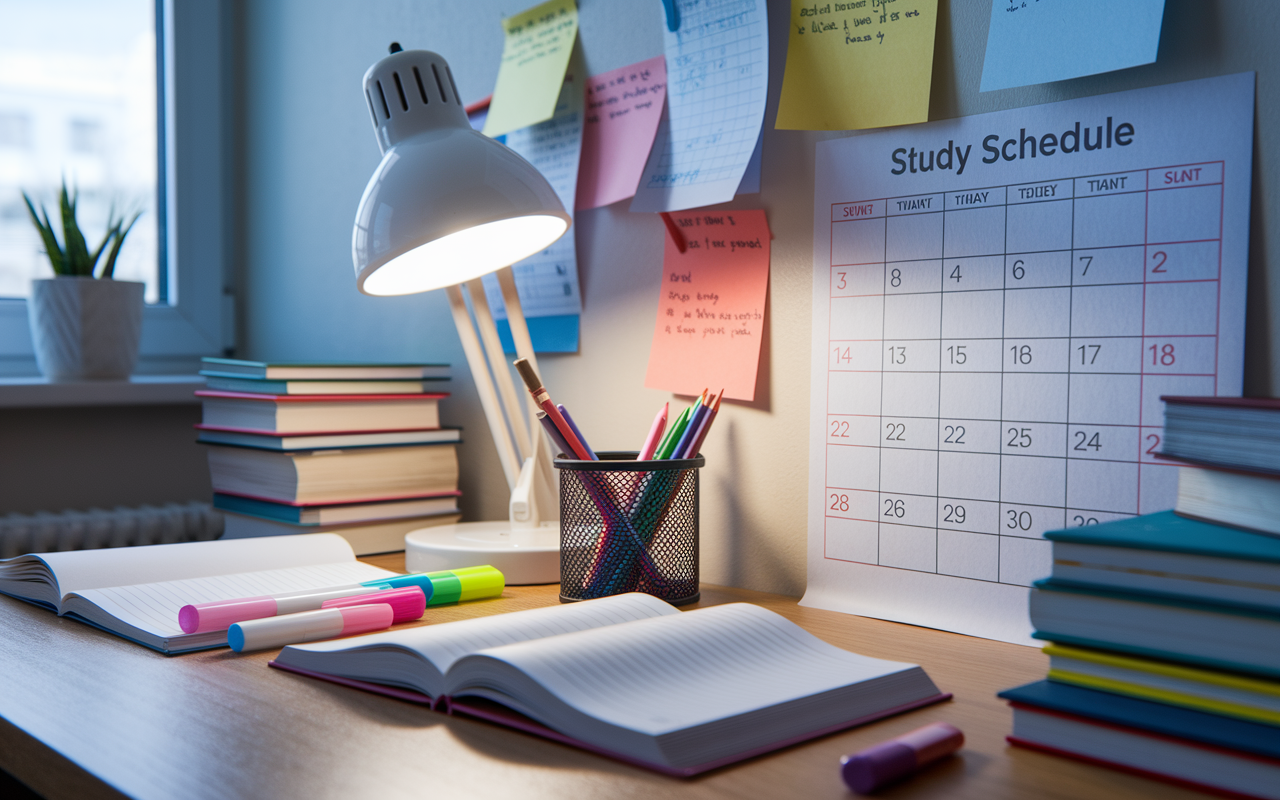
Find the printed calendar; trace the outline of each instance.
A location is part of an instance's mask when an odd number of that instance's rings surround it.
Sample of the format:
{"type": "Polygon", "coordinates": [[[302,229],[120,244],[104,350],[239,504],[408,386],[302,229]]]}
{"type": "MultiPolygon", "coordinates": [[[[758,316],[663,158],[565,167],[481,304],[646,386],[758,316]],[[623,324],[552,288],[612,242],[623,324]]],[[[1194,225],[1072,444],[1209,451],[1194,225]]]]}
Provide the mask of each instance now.
{"type": "Polygon", "coordinates": [[[1254,78],[1244,74],[875,132],[816,145],[808,586],[805,604],[1028,644],[1027,586],[1050,573],[1051,547],[1043,532],[1169,509],[1175,500],[1178,466],[1159,460],[1164,395],[1240,395],[1242,379],[1254,78]]]}

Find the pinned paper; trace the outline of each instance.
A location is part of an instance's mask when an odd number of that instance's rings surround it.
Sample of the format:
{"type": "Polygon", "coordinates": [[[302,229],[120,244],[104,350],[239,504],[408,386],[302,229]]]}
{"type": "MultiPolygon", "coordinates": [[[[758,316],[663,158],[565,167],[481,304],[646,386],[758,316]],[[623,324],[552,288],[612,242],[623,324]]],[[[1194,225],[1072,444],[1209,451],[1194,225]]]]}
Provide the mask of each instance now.
{"type": "Polygon", "coordinates": [[[547,120],[553,115],[569,61],[578,28],[578,16],[574,0],[550,0],[515,16],[503,20],[505,39],[502,59],[488,115],[482,132],[494,137],[547,120]]]}
{"type": "Polygon", "coordinates": [[[793,0],[787,59],[775,128],[794,130],[850,130],[925,122],[928,114],[938,0],[908,0],[860,2],[807,2],[793,0]]]}
{"type": "MultiPolygon", "coordinates": [[[[515,264],[512,268],[524,315],[528,318],[535,351],[540,352],[573,352],[577,350],[577,316],[582,312],[576,258],[575,231],[572,225],[568,232],[546,249],[515,264]],[[551,325],[535,324],[534,319],[556,321],[551,325]]],[[[572,218],[574,210],[583,130],[583,93],[581,83],[571,76],[565,79],[553,116],[547,121],[508,133],[502,139],[506,145],[530,162],[548,181],[572,218]]],[[[509,331],[506,312],[496,274],[484,275],[486,297],[502,332],[509,331]]]]}
{"type": "Polygon", "coordinates": [[[667,77],[664,56],[657,57],[590,78],[587,83],[586,111],[577,199],[579,209],[589,209],[607,205],[634,195],[654,139],[665,101],[667,77]]]}
{"type": "Polygon", "coordinates": [[[1152,63],[1156,61],[1165,0],[1074,0],[1070,2],[1030,2],[1026,0],[993,0],[980,92],[1069,79],[1152,63]]]}
{"type": "Polygon", "coordinates": [[[681,254],[671,235],[666,235],[659,307],[644,386],[686,395],[697,395],[706,387],[716,391],[723,386],[726,398],[753,401],[759,361],[769,275],[770,233],[763,209],[670,214],[686,242],[686,251],[681,254]]]}
{"type": "MultiPolygon", "coordinates": [[[[681,210],[724,202],[734,198],[758,141],[763,119],[768,79],[767,19],[764,0],[737,0],[712,4],[701,0],[676,0],[680,23],[676,31],[663,30],[668,76],[667,105],[630,210],[653,212],[681,210]]],[[[654,14],[662,14],[660,4],[654,3],[654,14]]]]}

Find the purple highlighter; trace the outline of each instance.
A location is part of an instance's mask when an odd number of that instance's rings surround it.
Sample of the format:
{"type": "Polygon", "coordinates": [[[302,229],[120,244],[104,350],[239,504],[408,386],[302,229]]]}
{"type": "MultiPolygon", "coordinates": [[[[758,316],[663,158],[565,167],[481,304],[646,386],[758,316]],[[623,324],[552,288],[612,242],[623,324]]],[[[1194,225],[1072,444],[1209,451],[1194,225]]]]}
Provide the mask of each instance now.
{"type": "Polygon", "coordinates": [[[845,756],[841,760],[841,774],[847,785],[855,792],[866,794],[912,774],[926,765],[953,753],[963,747],[964,735],[959,729],[947,723],[936,722],[914,730],[857,753],[845,756]]]}

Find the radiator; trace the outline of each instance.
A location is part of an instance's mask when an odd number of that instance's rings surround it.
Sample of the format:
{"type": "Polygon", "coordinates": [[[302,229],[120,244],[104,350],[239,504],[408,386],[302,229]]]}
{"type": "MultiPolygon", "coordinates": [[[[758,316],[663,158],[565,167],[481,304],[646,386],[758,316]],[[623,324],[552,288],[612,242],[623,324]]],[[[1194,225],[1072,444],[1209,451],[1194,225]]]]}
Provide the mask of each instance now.
{"type": "Polygon", "coordinates": [[[31,515],[15,514],[0,517],[0,558],[8,558],[26,553],[33,553],[209,540],[218,538],[223,530],[223,517],[206,502],[190,502],[131,508],[119,507],[111,510],[93,509],[85,511],[37,512],[31,515]]]}

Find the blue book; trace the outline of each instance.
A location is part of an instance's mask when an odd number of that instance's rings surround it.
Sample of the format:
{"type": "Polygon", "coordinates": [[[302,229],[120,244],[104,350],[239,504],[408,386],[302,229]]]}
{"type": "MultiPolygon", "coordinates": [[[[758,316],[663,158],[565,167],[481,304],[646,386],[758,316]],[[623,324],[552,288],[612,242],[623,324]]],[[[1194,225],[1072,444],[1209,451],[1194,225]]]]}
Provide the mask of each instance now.
{"type": "Polygon", "coordinates": [[[1280,538],[1260,534],[1181,516],[1172,511],[1156,513],[1098,524],[1046,532],[1045,537],[1052,541],[1166,552],[1173,552],[1214,557],[1267,562],[1280,564],[1280,538]]]}

